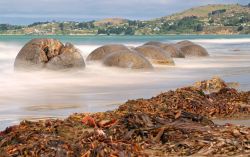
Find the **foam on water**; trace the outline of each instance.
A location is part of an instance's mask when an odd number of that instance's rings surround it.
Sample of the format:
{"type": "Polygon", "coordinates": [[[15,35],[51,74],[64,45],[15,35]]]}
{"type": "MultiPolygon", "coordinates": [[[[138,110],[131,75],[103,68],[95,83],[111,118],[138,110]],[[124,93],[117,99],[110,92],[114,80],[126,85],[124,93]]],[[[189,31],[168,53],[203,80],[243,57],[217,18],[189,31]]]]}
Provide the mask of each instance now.
{"type": "Polygon", "coordinates": [[[250,43],[250,39],[248,38],[244,38],[242,39],[212,39],[214,40],[208,39],[196,39],[192,40],[192,41],[200,43],[206,43],[221,44],[226,44],[235,43],[233,44],[242,43],[240,44],[245,43],[250,43]]]}
{"type": "MultiPolygon", "coordinates": [[[[147,98],[168,90],[192,84],[195,81],[208,78],[217,75],[221,76],[227,81],[239,81],[242,85],[241,90],[250,90],[250,47],[248,43],[250,39],[200,39],[193,41],[201,44],[208,49],[211,57],[203,58],[197,58],[175,59],[176,66],[158,66],[152,71],[135,71],[104,67],[102,64],[91,63],[87,63],[86,69],[82,71],[67,73],[50,72],[46,71],[24,73],[22,72],[14,72],[13,65],[16,56],[22,46],[20,43],[0,42],[0,94],[0,120],[5,121],[4,125],[0,125],[0,129],[13,122],[17,122],[25,118],[50,117],[63,117],[75,112],[87,112],[104,111],[115,108],[120,104],[128,99],[147,98]]],[[[89,53],[101,45],[99,44],[93,44],[77,43],[76,46],[81,50],[85,60],[89,53]]],[[[128,46],[138,46],[143,43],[136,42],[133,44],[124,42],[128,46]]]]}

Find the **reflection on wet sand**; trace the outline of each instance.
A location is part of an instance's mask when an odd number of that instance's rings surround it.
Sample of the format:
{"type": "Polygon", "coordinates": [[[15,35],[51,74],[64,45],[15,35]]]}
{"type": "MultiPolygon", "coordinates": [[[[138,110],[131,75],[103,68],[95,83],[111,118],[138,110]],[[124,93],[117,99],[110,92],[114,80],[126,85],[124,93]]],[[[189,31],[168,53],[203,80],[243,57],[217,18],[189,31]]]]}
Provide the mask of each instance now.
{"type": "Polygon", "coordinates": [[[62,119],[66,118],[62,116],[63,117],[57,116],[58,117],[48,116],[42,115],[36,116],[30,115],[32,116],[24,116],[19,119],[19,121],[25,121],[23,120],[34,121],[44,120],[51,119],[62,119]]]}
{"type": "Polygon", "coordinates": [[[250,127],[250,119],[248,118],[249,119],[241,120],[214,120],[212,121],[216,124],[223,125],[229,123],[227,124],[232,124],[237,125],[246,126],[250,127]]]}
{"type": "Polygon", "coordinates": [[[30,111],[48,111],[53,110],[68,109],[73,109],[80,108],[80,105],[78,104],[49,104],[39,105],[40,104],[32,106],[24,107],[25,110],[30,111]]]}

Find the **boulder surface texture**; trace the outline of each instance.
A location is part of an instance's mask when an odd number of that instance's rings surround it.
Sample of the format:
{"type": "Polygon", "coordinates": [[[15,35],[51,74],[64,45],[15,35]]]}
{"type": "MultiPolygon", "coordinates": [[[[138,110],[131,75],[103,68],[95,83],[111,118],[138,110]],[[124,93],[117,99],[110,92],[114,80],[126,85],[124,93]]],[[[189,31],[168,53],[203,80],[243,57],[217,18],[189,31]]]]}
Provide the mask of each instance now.
{"type": "Polygon", "coordinates": [[[65,45],[58,40],[54,39],[33,39],[27,43],[20,51],[17,56],[15,60],[14,66],[15,70],[28,70],[33,69],[31,70],[46,69],[54,70],[75,69],[82,69],[85,67],[85,63],[83,58],[79,49],[75,48],[75,46],[69,43],[66,43],[65,45]]]}

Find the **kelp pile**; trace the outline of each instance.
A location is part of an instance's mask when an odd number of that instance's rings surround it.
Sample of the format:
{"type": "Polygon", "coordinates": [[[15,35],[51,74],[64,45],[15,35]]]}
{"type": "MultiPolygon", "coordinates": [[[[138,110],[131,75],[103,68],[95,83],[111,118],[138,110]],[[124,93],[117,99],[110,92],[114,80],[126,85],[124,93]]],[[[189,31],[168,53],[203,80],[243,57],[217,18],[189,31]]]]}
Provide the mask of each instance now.
{"type": "Polygon", "coordinates": [[[150,99],[145,99],[131,100],[120,106],[117,110],[100,113],[90,114],[74,114],[64,120],[48,120],[35,122],[25,121],[21,122],[20,125],[10,127],[0,133],[0,156],[3,157],[33,156],[52,157],[56,156],[61,157],[118,157],[136,156],[140,157],[155,156],[217,156],[240,155],[246,156],[250,155],[250,128],[242,126],[237,126],[229,124],[223,125],[216,125],[209,119],[212,117],[231,117],[238,114],[249,115],[249,92],[240,92],[226,87],[217,92],[209,94],[205,94],[202,90],[194,87],[186,87],[164,93],[150,99]]]}
{"type": "Polygon", "coordinates": [[[131,100],[124,104],[125,105],[120,106],[119,111],[125,110],[129,110],[131,112],[136,112],[140,111],[146,113],[153,113],[157,114],[158,113],[172,111],[176,111],[180,110],[205,116],[212,118],[235,118],[241,116],[241,117],[245,116],[249,116],[250,110],[250,92],[239,92],[232,88],[223,88],[217,92],[209,94],[205,94],[202,90],[194,87],[185,87],[176,90],[163,93],[157,96],[150,99],[145,99],[131,100]]]}

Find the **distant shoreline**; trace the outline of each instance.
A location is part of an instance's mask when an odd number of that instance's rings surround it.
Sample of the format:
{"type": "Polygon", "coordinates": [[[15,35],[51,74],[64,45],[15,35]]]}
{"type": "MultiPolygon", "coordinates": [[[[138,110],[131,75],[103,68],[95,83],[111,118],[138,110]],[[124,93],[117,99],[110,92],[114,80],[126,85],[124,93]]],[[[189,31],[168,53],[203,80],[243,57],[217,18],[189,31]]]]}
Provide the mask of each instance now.
{"type": "Polygon", "coordinates": [[[132,20],[120,18],[108,18],[99,20],[85,21],[80,22],[78,21],[45,21],[47,22],[40,21],[27,25],[0,24],[0,34],[17,34],[24,35],[28,34],[41,35],[82,35],[131,35],[187,35],[202,35],[206,34],[211,35],[227,35],[246,34],[250,34],[250,23],[249,18],[250,10],[250,6],[244,6],[237,4],[230,4],[226,5],[207,5],[189,9],[172,15],[162,17],[149,20],[132,20]]]}
{"type": "Polygon", "coordinates": [[[109,35],[103,34],[104,35],[90,34],[0,34],[0,36],[120,36],[118,37],[125,36],[233,36],[237,35],[242,36],[250,36],[250,34],[155,34],[149,35],[151,34],[139,35],[119,35],[113,34],[109,35]]]}

